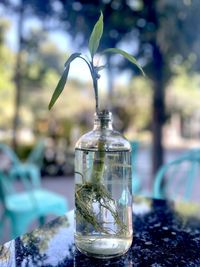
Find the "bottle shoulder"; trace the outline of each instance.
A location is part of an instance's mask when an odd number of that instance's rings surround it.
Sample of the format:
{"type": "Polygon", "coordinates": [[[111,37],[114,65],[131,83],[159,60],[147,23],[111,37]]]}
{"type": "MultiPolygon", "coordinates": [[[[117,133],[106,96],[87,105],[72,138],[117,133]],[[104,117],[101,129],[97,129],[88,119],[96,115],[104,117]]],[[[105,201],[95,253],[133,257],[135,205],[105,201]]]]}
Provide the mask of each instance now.
{"type": "Polygon", "coordinates": [[[109,129],[110,130],[106,129],[107,130],[94,130],[87,133],[80,137],[76,144],[75,148],[77,149],[88,150],[97,151],[98,149],[99,141],[103,142],[103,146],[105,151],[131,151],[131,146],[128,140],[122,135],[117,131],[109,129]]]}

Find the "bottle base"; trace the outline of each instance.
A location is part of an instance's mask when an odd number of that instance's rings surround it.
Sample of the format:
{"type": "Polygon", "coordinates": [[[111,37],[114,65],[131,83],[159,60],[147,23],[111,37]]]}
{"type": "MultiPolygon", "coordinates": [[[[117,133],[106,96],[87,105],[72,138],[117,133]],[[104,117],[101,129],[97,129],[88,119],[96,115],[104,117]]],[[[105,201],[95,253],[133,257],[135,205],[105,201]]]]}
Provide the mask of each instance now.
{"type": "Polygon", "coordinates": [[[88,256],[101,259],[107,259],[111,258],[118,257],[126,253],[130,247],[132,243],[132,237],[124,238],[120,237],[116,237],[110,236],[111,237],[103,236],[79,236],[75,235],[75,244],[78,250],[82,253],[88,256]]]}

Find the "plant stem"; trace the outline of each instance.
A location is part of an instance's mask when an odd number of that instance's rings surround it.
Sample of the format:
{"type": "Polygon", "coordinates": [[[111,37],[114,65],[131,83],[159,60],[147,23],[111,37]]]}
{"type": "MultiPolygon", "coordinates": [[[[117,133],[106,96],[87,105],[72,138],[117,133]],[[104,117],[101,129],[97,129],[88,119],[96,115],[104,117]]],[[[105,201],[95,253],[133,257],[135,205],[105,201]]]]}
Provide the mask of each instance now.
{"type": "Polygon", "coordinates": [[[96,110],[97,115],[99,113],[99,109],[98,96],[98,82],[96,78],[94,80],[93,78],[93,83],[95,94],[96,108],[95,106],[96,110]]]}
{"type": "Polygon", "coordinates": [[[99,78],[94,66],[93,61],[93,57],[91,61],[92,62],[88,62],[84,57],[80,56],[77,56],[80,58],[84,60],[88,66],[92,77],[93,82],[93,86],[95,95],[95,101],[96,105],[95,106],[96,112],[98,115],[99,111],[99,107],[98,94],[98,78],[99,78]]]}
{"type": "Polygon", "coordinates": [[[94,90],[95,98],[96,105],[95,106],[96,112],[98,115],[99,111],[99,104],[98,89],[98,78],[99,78],[94,66],[93,61],[93,57],[91,62],[88,62],[84,57],[80,56],[77,56],[82,59],[83,59],[88,66],[92,77],[93,86],[94,90]]]}
{"type": "Polygon", "coordinates": [[[104,148],[105,142],[103,140],[99,140],[98,145],[98,151],[96,155],[96,159],[95,157],[94,160],[92,174],[91,180],[93,184],[100,184],[101,182],[105,161],[105,153],[104,148]]]}
{"type": "Polygon", "coordinates": [[[96,71],[95,70],[93,57],[92,55],[91,64],[92,71],[91,73],[93,81],[93,86],[95,94],[96,110],[97,115],[99,113],[99,109],[98,96],[98,75],[96,71]]]}
{"type": "Polygon", "coordinates": [[[96,112],[98,115],[99,111],[98,94],[98,76],[96,72],[94,67],[93,62],[91,62],[92,70],[93,85],[95,94],[96,108],[96,112]]]}

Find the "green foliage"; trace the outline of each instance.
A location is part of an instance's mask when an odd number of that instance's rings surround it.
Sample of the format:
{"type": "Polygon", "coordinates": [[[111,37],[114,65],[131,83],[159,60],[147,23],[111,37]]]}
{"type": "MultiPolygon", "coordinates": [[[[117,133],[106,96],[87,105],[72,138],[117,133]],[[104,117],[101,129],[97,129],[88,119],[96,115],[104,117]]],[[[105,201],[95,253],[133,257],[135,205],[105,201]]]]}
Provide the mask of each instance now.
{"type": "Polygon", "coordinates": [[[6,46],[5,41],[5,37],[9,28],[9,22],[6,20],[2,18],[1,20],[0,18],[0,78],[0,99],[3,101],[0,101],[0,110],[1,114],[0,119],[0,127],[6,128],[10,127],[12,119],[13,113],[13,101],[14,87],[13,76],[13,72],[15,57],[14,53],[6,46]]]}
{"type": "Polygon", "coordinates": [[[153,94],[151,81],[147,78],[145,79],[140,76],[133,78],[128,86],[117,85],[115,89],[115,93],[113,101],[114,103],[114,110],[118,116],[119,126],[117,124],[115,128],[119,127],[121,131],[125,131],[129,133],[130,140],[135,138],[134,134],[146,130],[149,126],[151,121],[152,105],[152,98],[153,94]]]}
{"type": "MultiPolygon", "coordinates": [[[[103,16],[102,11],[100,17],[94,27],[89,40],[89,50],[91,54],[92,61],[90,61],[85,57],[80,54],[82,53],[76,53],[72,54],[66,62],[65,65],[65,69],[63,74],[56,87],[52,97],[50,101],[49,108],[50,109],[51,109],[60,95],[64,88],[67,80],[69,69],[70,64],[76,57],[80,58],[86,62],[87,66],[88,66],[92,77],[96,103],[96,110],[97,114],[99,112],[98,93],[98,80],[100,76],[98,72],[104,68],[104,66],[98,66],[94,65],[93,60],[93,58],[99,46],[100,41],[103,33],[103,16]]],[[[142,72],[144,74],[143,70],[134,57],[129,54],[121,49],[110,48],[105,50],[104,49],[103,53],[108,53],[108,52],[120,54],[121,55],[133,64],[137,66],[142,72]]]]}
{"type": "Polygon", "coordinates": [[[68,59],[65,64],[65,68],[60,80],[59,81],[56,87],[53,95],[49,104],[49,109],[51,109],[51,108],[54,104],[59,96],[62,92],[66,83],[70,67],[70,64],[73,60],[81,55],[80,53],[75,53],[71,55],[68,59]]]}
{"type": "Polygon", "coordinates": [[[166,97],[166,101],[167,109],[169,114],[175,113],[180,114],[182,118],[186,118],[196,113],[200,108],[200,93],[199,89],[200,85],[200,75],[197,73],[189,74],[187,70],[184,66],[182,66],[177,68],[177,75],[173,77],[173,78],[169,84],[167,90],[166,97]]]}
{"type": "Polygon", "coordinates": [[[81,55],[81,53],[75,53],[73,54],[69,57],[65,63],[65,67],[71,66],[70,65],[70,64],[73,60],[81,55]]]}
{"type": "Polygon", "coordinates": [[[121,55],[133,64],[137,66],[140,70],[145,77],[145,74],[143,70],[140,65],[139,65],[137,61],[133,56],[126,52],[120,49],[116,48],[111,48],[104,50],[103,53],[112,53],[119,54],[121,55]]]}
{"type": "Polygon", "coordinates": [[[36,120],[43,119],[47,117],[47,112],[46,107],[48,104],[48,100],[50,96],[50,92],[53,88],[59,78],[59,75],[63,68],[64,61],[63,58],[65,53],[59,50],[59,49],[54,42],[52,42],[49,35],[40,29],[30,29],[27,35],[24,36],[25,40],[24,48],[22,52],[22,66],[21,64],[22,72],[21,94],[20,96],[21,100],[20,115],[20,126],[24,126],[28,127],[33,128],[36,120]]]}
{"type": "Polygon", "coordinates": [[[62,55],[55,44],[50,40],[48,35],[41,30],[35,29],[31,29],[26,37],[25,48],[22,52],[22,78],[23,88],[29,88],[33,90],[37,90],[37,88],[44,87],[44,82],[47,74],[50,69],[58,73],[62,70],[61,64],[62,60],[62,55]]]}
{"type": "Polygon", "coordinates": [[[89,41],[89,50],[91,54],[92,59],[93,58],[99,46],[99,43],[101,39],[103,32],[103,16],[102,11],[99,19],[95,25],[91,34],[89,41]]]}
{"type": "Polygon", "coordinates": [[[14,62],[14,55],[6,45],[5,42],[5,38],[6,34],[9,29],[9,23],[8,21],[4,19],[0,19],[0,64],[0,73],[1,77],[0,82],[0,91],[3,90],[13,87],[13,84],[11,80],[12,78],[13,72],[12,70],[14,62]]]}
{"type": "Polygon", "coordinates": [[[58,83],[56,87],[50,102],[49,105],[49,109],[51,109],[51,108],[54,104],[59,96],[63,90],[66,82],[67,80],[68,75],[70,66],[69,65],[66,67],[65,68],[61,78],[58,83]]]}

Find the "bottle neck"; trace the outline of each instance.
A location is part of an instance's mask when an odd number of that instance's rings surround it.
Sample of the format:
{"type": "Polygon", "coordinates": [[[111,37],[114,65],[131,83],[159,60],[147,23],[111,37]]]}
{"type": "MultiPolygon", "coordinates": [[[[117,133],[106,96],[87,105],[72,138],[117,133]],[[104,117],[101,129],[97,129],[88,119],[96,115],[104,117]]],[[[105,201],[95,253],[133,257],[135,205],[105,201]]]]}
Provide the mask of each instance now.
{"type": "Polygon", "coordinates": [[[94,128],[92,129],[96,130],[100,130],[107,129],[111,130],[113,129],[112,124],[112,113],[106,110],[104,110],[100,112],[98,113],[99,114],[95,113],[94,120],[94,128]]]}

